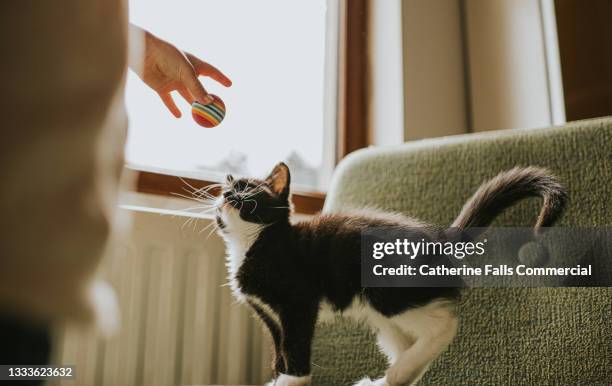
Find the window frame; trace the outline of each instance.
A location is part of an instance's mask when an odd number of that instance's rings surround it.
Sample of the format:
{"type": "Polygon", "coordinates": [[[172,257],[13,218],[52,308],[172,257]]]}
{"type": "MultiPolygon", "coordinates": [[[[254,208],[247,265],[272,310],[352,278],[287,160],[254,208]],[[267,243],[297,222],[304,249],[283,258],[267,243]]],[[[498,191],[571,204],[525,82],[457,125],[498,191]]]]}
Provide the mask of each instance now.
{"type": "MultiPolygon", "coordinates": [[[[370,0],[338,0],[339,12],[338,71],[337,84],[337,100],[335,160],[336,164],[351,152],[368,146],[369,104],[369,41],[370,19],[370,0]]],[[[135,192],[165,196],[174,196],[184,188],[186,183],[197,189],[203,188],[219,183],[208,179],[190,178],[150,171],[141,170],[134,167],[126,166],[127,170],[136,174],[135,192]]],[[[297,190],[292,191],[292,200],[295,212],[308,215],[322,211],[326,197],[326,193],[314,190],[297,190]]],[[[215,195],[219,193],[219,188],[212,187],[209,192],[215,195]]]]}

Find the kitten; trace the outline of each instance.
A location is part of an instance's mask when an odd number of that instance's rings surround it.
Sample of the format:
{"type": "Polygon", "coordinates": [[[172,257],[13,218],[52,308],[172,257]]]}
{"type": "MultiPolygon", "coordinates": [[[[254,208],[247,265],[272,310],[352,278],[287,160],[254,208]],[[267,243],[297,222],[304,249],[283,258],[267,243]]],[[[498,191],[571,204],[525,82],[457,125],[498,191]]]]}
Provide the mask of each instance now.
{"type": "MultiPolygon", "coordinates": [[[[311,344],[317,320],[324,314],[334,312],[363,321],[376,331],[379,348],[387,355],[390,366],[383,377],[377,380],[363,379],[357,385],[395,386],[415,383],[427,369],[430,363],[447,348],[455,336],[458,324],[457,305],[461,288],[365,288],[361,287],[360,254],[361,231],[368,228],[386,226],[411,228],[420,227],[431,237],[444,238],[444,231],[435,233],[432,227],[418,220],[401,215],[370,211],[350,213],[321,214],[294,224],[290,223],[290,171],[284,163],[279,163],[265,180],[238,179],[228,176],[222,195],[217,202],[217,224],[227,246],[227,264],[231,289],[236,298],[249,304],[268,329],[273,339],[275,356],[273,367],[276,378],[269,385],[306,385],[310,383],[311,344]]],[[[563,209],[566,197],[562,188],[547,170],[534,167],[511,169],[483,184],[468,201],[451,226],[460,230],[470,227],[486,227],[503,209],[528,196],[542,196],[544,200],[535,228],[551,225],[563,209]]]]}

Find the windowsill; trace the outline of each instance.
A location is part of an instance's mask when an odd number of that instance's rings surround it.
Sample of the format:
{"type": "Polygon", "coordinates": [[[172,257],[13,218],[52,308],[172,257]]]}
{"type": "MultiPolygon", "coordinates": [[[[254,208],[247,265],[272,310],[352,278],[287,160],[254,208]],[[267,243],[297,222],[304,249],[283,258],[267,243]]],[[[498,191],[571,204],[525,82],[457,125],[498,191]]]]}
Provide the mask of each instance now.
{"type": "Polygon", "coordinates": [[[196,218],[210,220],[214,219],[213,214],[207,212],[202,208],[193,208],[199,203],[180,197],[175,197],[146,194],[133,191],[122,191],[119,197],[119,208],[125,210],[136,212],[156,213],[162,215],[169,215],[175,217],[196,218]]]}
{"type": "Polygon", "coordinates": [[[209,214],[204,214],[177,209],[163,209],[152,206],[146,205],[141,205],[121,204],[118,206],[122,209],[130,211],[137,212],[153,213],[163,215],[169,215],[177,217],[199,218],[202,219],[212,220],[213,216],[209,214]]]}
{"type": "MultiPolygon", "coordinates": [[[[215,186],[216,182],[199,178],[194,178],[194,175],[186,173],[182,176],[178,176],[171,174],[166,170],[158,170],[152,169],[142,170],[143,168],[136,169],[131,166],[126,166],[126,175],[134,176],[135,184],[135,193],[143,193],[149,195],[171,197],[178,198],[189,194],[190,186],[196,189],[199,189],[211,186],[209,193],[216,196],[219,192],[219,188],[215,186]]],[[[299,187],[292,192],[292,200],[294,207],[294,211],[299,214],[312,215],[321,211],[325,200],[325,193],[313,191],[300,190],[299,187]]],[[[129,207],[146,207],[141,205],[133,205],[129,203],[123,203],[129,207]]],[[[169,209],[172,211],[181,211],[180,209],[169,209]]],[[[191,212],[182,211],[186,213],[191,214],[191,212]]],[[[163,208],[157,208],[161,210],[166,210],[163,208]]]]}
{"type": "MultiPolygon", "coordinates": [[[[186,198],[147,194],[131,191],[121,193],[119,200],[119,208],[126,211],[158,214],[162,216],[168,216],[184,218],[194,218],[207,221],[214,221],[214,214],[206,212],[203,209],[197,210],[189,209],[198,203],[185,199],[186,198]]],[[[291,215],[291,222],[306,220],[313,215],[296,212],[291,215]]]]}

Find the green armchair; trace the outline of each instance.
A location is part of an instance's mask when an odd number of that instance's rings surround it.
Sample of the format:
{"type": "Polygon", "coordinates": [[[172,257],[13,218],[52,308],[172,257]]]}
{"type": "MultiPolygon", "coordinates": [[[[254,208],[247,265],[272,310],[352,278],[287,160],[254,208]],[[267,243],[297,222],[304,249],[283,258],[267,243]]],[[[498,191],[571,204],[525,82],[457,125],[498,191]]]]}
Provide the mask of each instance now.
{"type": "MultiPolygon", "coordinates": [[[[326,211],[367,206],[406,213],[435,224],[450,224],[466,200],[482,181],[517,165],[537,165],[549,168],[561,179],[569,191],[570,203],[558,226],[612,226],[612,117],[572,123],[561,127],[483,133],[419,141],[388,148],[369,148],[351,154],[338,167],[325,207],[326,211]]],[[[461,306],[461,325],[454,343],[431,367],[419,384],[424,385],[608,385],[612,383],[612,288],[479,288],[468,292],[461,306]]],[[[373,377],[382,375],[386,367],[385,360],[376,347],[373,335],[364,328],[343,318],[332,323],[319,326],[313,349],[313,384],[326,386],[349,385],[366,375],[373,377]]],[[[498,218],[494,225],[531,226],[541,203],[536,199],[529,199],[511,208],[498,218]]]]}

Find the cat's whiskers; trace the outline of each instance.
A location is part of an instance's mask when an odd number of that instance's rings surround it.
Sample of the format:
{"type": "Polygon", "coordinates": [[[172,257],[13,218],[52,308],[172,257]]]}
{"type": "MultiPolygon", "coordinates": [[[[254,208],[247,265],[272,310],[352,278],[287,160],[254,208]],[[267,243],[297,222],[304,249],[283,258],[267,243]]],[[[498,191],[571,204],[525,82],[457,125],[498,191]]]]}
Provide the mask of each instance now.
{"type": "Polygon", "coordinates": [[[194,192],[198,190],[197,188],[196,188],[188,182],[182,177],[179,177],[180,180],[186,185],[191,188],[194,192]]]}
{"type": "Polygon", "coordinates": [[[213,184],[209,184],[199,189],[198,188],[198,192],[208,192],[213,189],[218,188],[222,188],[226,185],[223,183],[215,183],[213,184]]]}
{"type": "Polygon", "coordinates": [[[192,196],[198,199],[211,201],[215,201],[217,197],[210,195],[202,195],[198,196],[192,196]]]}
{"type": "Polygon", "coordinates": [[[206,237],[205,240],[208,240],[213,233],[219,229],[218,224],[217,225],[216,221],[212,221],[212,225],[213,223],[214,225],[211,230],[206,237]]]}
{"type": "Polygon", "coordinates": [[[189,216],[186,221],[185,221],[181,227],[181,230],[185,230],[183,229],[191,224],[193,224],[194,231],[197,224],[197,223],[200,219],[200,218],[193,216],[189,216]]]}
{"type": "Polygon", "coordinates": [[[193,198],[201,199],[206,200],[214,200],[217,198],[207,192],[201,191],[203,192],[192,192],[187,189],[183,188],[183,190],[192,195],[193,198]]]}
{"type": "Polygon", "coordinates": [[[256,189],[260,186],[259,185],[252,187],[249,188],[249,184],[252,184],[253,182],[253,180],[249,178],[247,181],[246,190],[245,188],[244,193],[247,193],[254,189],[256,189]]]}
{"type": "Polygon", "coordinates": [[[190,194],[190,197],[183,194],[172,192],[173,195],[180,197],[185,198],[192,201],[198,202],[211,207],[215,205],[216,197],[207,193],[203,192],[197,193],[192,192],[187,189],[183,188],[185,192],[190,194]]]}
{"type": "MultiPolygon", "coordinates": [[[[216,209],[215,202],[217,198],[208,192],[212,189],[217,188],[222,186],[222,184],[211,184],[201,188],[196,188],[182,177],[178,177],[188,188],[182,188],[188,195],[172,192],[173,195],[193,201],[203,205],[196,205],[181,209],[182,211],[189,212],[197,210],[197,214],[204,215],[209,214],[216,209]]],[[[195,230],[200,219],[198,216],[189,216],[187,220],[182,224],[181,229],[182,230],[191,225],[193,225],[193,230],[195,230]]]]}
{"type": "MultiPolygon", "coordinates": [[[[264,184],[265,186],[266,181],[262,182],[258,185],[252,188],[246,190],[242,193],[246,194],[245,198],[250,198],[254,195],[264,190],[263,187],[264,184]]],[[[249,181],[251,181],[250,178],[249,181]]]]}
{"type": "Polygon", "coordinates": [[[210,202],[210,200],[192,196],[187,196],[179,193],[173,192],[170,193],[173,195],[178,196],[186,199],[191,200],[202,203],[206,203],[210,202]]]}
{"type": "Polygon", "coordinates": [[[181,230],[185,230],[183,229],[195,218],[191,217],[188,217],[187,220],[184,221],[181,227],[181,230]]]}
{"type": "MultiPolygon", "coordinates": [[[[256,187],[251,188],[251,190],[258,189],[264,185],[265,183],[265,181],[262,181],[262,182],[255,186],[256,187]]],[[[252,182],[252,180],[249,180],[249,182],[252,182]]]]}
{"type": "Polygon", "coordinates": [[[254,207],[253,208],[250,212],[251,214],[256,210],[257,206],[258,205],[256,200],[252,199],[244,199],[243,202],[252,202],[254,203],[254,207]]]}
{"type": "Polygon", "coordinates": [[[210,191],[214,189],[212,188],[219,189],[218,187],[209,186],[204,188],[193,193],[196,195],[202,197],[202,196],[209,197],[217,197],[210,192],[210,191]]]}
{"type": "MultiPolygon", "coordinates": [[[[194,216],[190,216],[188,222],[193,224],[193,229],[195,232],[198,222],[203,219],[202,217],[194,216]]],[[[211,213],[215,208],[210,208],[210,209],[200,212],[196,213],[202,215],[203,215],[211,213]]]]}
{"type": "Polygon", "coordinates": [[[179,209],[182,211],[189,212],[193,210],[199,210],[198,213],[203,214],[208,213],[208,212],[213,210],[216,208],[215,203],[211,201],[193,200],[192,200],[204,205],[196,205],[179,209]]]}
{"type": "MultiPolygon", "coordinates": [[[[198,213],[204,214],[215,208],[211,204],[205,201],[201,200],[196,200],[187,196],[183,197],[200,203],[207,204],[205,205],[198,205],[181,209],[182,211],[189,212],[195,209],[205,209],[198,213]]],[[[180,229],[182,230],[191,223],[194,222],[194,228],[199,218],[195,216],[189,216],[187,220],[183,224],[180,229]]],[[[173,194],[181,196],[180,194],[172,193],[173,194]]]]}
{"type": "Polygon", "coordinates": [[[248,191],[250,192],[242,197],[245,199],[249,199],[256,195],[257,194],[263,191],[263,188],[259,188],[258,190],[254,191],[253,189],[248,191]]]}
{"type": "Polygon", "coordinates": [[[216,198],[208,191],[216,187],[221,184],[211,184],[201,188],[196,188],[183,179],[180,179],[186,184],[189,189],[183,187],[183,190],[188,193],[194,198],[201,198],[199,199],[205,198],[212,199],[216,198]]]}
{"type": "Polygon", "coordinates": [[[188,212],[192,210],[202,209],[206,209],[205,210],[201,212],[203,213],[212,209],[216,209],[214,205],[195,205],[197,206],[193,206],[181,209],[182,211],[186,211],[188,212]]]}
{"type": "MultiPolygon", "coordinates": [[[[209,224],[200,231],[199,230],[199,234],[201,234],[205,232],[207,230],[212,226],[216,226],[216,221],[211,221],[209,224]]],[[[213,230],[215,229],[214,227],[213,230]]]]}
{"type": "Polygon", "coordinates": [[[216,183],[208,184],[205,186],[201,188],[196,188],[187,181],[182,177],[179,177],[180,180],[186,185],[192,189],[192,191],[196,192],[198,191],[207,190],[214,187],[218,187],[224,185],[223,183],[216,183]]]}
{"type": "Polygon", "coordinates": [[[224,186],[224,184],[218,183],[213,184],[209,184],[201,188],[196,188],[182,177],[178,178],[191,190],[189,190],[184,187],[182,188],[193,197],[184,197],[191,199],[200,199],[205,198],[213,200],[217,198],[208,192],[215,188],[220,188],[224,186]]]}

